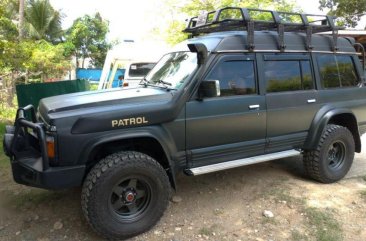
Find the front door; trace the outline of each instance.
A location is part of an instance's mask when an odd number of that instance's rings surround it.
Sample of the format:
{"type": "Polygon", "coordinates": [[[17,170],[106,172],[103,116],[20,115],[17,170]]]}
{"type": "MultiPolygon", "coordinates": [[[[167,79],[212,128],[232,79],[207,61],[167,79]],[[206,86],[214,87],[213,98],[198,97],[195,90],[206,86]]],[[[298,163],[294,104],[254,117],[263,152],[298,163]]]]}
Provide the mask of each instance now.
{"type": "Polygon", "coordinates": [[[213,68],[208,72],[204,78],[206,80],[219,80],[220,84],[221,96],[212,98],[206,98],[202,100],[198,100],[194,98],[186,104],[186,147],[190,166],[194,167],[212,164],[220,162],[234,160],[250,156],[259,155],[264,153],[266,126],[266,108],[264,95],[259,95],[255,66],[254,55],[250,54],[237,54],[227,55],[223,56],[218,56],[213,68]]]}

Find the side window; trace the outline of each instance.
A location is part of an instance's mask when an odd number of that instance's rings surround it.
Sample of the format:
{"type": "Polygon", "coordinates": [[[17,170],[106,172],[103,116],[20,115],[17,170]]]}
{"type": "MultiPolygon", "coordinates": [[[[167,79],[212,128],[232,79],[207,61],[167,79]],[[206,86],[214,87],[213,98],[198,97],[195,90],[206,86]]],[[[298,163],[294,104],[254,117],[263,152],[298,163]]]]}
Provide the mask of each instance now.
{"type": "Polygon", "coordinates": [[[217,64],[211,72],[207,75],[206,80],[220,80],[220,88],[221,96],[230,96],[237,95],[256,94],[255,74],[254,69],[254,62],[250,60],[226,60],[228,61],[223,61],[217,64]]]}
{"type": "Polygon", "coordinates": [[[340,81],[339,81],[337,64],[336,62],[335,55],[329,55],[320,55],[317,57],[320,74],[323,89],[324,88],[335,88],[340,86],[340,81]]]}
{"type": "Polygon", "coordinates": [[[321,80],[323,88],[332,88],[347,87],[358,86],[359,82],[352,58],[351,56],[341,55],[324,54],[322,55],[318,55],[317,59],[320,73],[321,80]]]}
{"type": "Polygon", "coordinates": [[[265,73],[266,87],[267,93],[276,92],[288,91],[305,90],[314,89],[314,87],[311,69],[310,62],[307,60],[299,60],[283,61],[277,60],[275,61],[265,61],[265,73]]]}
{"type": "Polygon", "coordinates": [[[352,56],[338,55],[340,56],[336,56],[337,63],[338,65],[339,75],[342,87],[346,87],[357,86],[359,83],[357,75],[352,58],[350,57],[352,56]]]}

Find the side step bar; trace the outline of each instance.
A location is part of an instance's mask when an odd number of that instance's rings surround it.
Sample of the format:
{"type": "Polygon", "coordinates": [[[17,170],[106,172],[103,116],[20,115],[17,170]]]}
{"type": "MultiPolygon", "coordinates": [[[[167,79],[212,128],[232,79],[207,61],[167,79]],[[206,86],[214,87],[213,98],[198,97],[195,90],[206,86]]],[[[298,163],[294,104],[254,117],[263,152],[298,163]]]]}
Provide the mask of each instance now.
{"type": "Polygon", "coordinates": [[[284,151],[273,153],[257,156],[241,159],[226,162],[220,163],[204,166],[188,169],[184,170],[187,175],[193,175],[193,176],[214,172],[229,169],[242,166],[269,161],[273,160],[278,159],[294,156],[301,154],[301,152],[297,150],[293,149],[293,150],[284,151]]]}

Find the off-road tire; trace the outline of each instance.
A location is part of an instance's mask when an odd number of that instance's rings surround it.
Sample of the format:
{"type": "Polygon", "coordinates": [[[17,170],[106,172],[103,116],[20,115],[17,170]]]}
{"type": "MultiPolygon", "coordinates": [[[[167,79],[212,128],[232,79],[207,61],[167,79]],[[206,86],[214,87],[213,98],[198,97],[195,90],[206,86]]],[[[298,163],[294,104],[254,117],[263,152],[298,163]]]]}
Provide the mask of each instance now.
{"type": "Polygon", "coordinates": [[[348,172],[353,162],[355,149],[355,145],[352,133],[345,127],[332,124],[326,125],[326,127],[318,143],[317,147],[313,150],[304,151],[303,161],[306,173],[312,178],[323,183],[333,183],[343,178],[348,172]],[[333,151],[338,149],[342,151],[338,151],[338,159],[337,154],[333,154],[333,151]]]}
{"type": "MultiPolygon", "coordinates": [[[[102,236],[111,239],[125,239],[142,233],[148,230],[159,221],[169,203],[170,193],[170,183],[166,172],[160,164],[148,155],[137,152],[130,151],[128,152],[120,152],[107,156],[94,166],[85,179],[82,190],[81,199],[82,210],[86,219],[93,229],[102,236]],[[116,186],[121,189],[119,182],[125,178],[127,181],[136,179],[138,184],[134,186],[145,184],[146,186],[145,196],[149,192],[148,202],[139,214],[131,217],[130,219],[120,215],[113,208],[112,199],[116,196],[114,191],[116,186]]],[[[136,196],[136,203],[139,201],[136,196]]]]}

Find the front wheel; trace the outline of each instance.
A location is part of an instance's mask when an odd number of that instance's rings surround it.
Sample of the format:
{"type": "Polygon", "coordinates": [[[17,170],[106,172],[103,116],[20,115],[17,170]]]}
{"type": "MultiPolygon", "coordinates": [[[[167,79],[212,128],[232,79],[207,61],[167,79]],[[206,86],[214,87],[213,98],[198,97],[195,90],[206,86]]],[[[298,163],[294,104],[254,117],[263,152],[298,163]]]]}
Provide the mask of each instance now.
{"type": "Polygon", "coordinates": [[[332,183],[342,179],[346,175],[350,168],[354,159],[355,145],[352,133],[345,127],[337,125],[329,124],[326,128],[321,137],[316,148],[312,150],[305,151],[303,160],[306,172],[312,178],[320,182],[327,183],[332,183]]]}
{"type": "Polygon", "coordinates": [[[163,214],[169,202],[170,190],[170,184],[166,173],[162,166],[152,158],[142,153],[136,152],[120,152],[110,155],[103,159],[89,172],[83,186],[82,195],[82,207],[84,215],[94,230],[103,236],[110,239],[125,239],[137,235],[146,231],[156,224],[163,214]]]}

